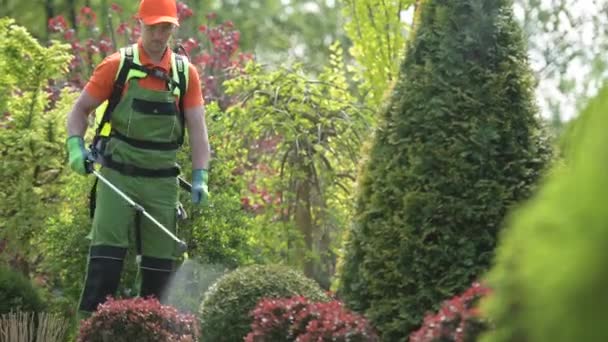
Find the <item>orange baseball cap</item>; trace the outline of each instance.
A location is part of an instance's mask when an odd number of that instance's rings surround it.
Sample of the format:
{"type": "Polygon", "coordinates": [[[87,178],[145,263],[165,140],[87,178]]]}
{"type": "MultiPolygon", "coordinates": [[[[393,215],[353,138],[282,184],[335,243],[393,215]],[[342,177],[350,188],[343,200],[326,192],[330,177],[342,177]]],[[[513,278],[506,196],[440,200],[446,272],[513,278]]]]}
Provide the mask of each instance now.
{"type": "Polygon", "coordinates": [[[176,1],[174,0],[141,0],[139,7],[138,16],[146,25],[152,25],[164,22],[171,23],[179,26],[176,1]]]}

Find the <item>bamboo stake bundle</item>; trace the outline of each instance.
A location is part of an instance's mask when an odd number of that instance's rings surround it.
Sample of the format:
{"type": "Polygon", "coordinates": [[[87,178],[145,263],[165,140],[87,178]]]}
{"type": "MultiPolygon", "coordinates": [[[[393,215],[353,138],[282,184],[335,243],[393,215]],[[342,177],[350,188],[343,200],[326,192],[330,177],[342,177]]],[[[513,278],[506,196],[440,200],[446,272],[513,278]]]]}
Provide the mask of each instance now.
{"type": "Polygon", "coordinates": [[[44,312],[40,313],[28,312],[13,312],[0,316],[0,342],[62,342],[67,331],[69,324],[67,319],[58,315],[44,312]]]}

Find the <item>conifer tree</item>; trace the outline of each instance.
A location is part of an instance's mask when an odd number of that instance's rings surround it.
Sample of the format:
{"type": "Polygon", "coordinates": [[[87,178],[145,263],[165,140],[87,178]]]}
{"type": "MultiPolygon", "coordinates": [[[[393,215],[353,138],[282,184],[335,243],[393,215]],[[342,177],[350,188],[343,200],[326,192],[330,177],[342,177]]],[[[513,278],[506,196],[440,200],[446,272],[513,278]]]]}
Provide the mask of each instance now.
{"type": "Polygon", "coordinates": [[[365,313],[382,334],[385,341],[401,341],[420,324],[426,311],[437,309],[442,301],[464,290],[488,268],[494,252],[497,236],[507,211],[514,205],[529,197],[551,154],[540,124],[533,96],[533,78],[529,68],[523,36],[513,17],[511,0],[426,0],[420,6],[416,31],[408,45],[398,80],[383,111],[359,177],[356,215],[347,239],[340,277],[339,293],[351,308],[365,313]]]}

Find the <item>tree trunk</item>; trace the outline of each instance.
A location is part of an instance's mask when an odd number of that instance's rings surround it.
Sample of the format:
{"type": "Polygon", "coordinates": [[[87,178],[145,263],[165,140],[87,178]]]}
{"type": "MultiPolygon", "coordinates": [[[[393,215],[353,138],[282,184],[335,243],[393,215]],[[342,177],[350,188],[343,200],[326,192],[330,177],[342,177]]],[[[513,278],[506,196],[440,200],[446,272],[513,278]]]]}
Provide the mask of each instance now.
{"type": "Polygon", "coordinates": [[[295,213],[295,223],[297,228],[302,235],[304,239],[305,246],[298,251],[298,258],[304,262],[304,274],[312,278],[314,271],[314,262],[307,254],[312,251],[313,243],[314,224],[311,209],[311,185],[310,178],[307,177],[297,183],[296,197],[297,199],[295,213]]]}
{"type": "Polygon", "coordinates": [[[55,16],[54,5],[54,0],[45,0],[46,19],[45,24],[46,28],[45,33],[46,31],[46,40],[48,41],[50,37],[49,26],[48,24],[49,20],[55,16]]]}
{"type": "Polygon", "coordinates": [[[68,19],[72,28],[77,32],[78,31],[77,18],[76,0],[67,0],[68,10],[69,16],[68,14],[68,19]]]}
{"type": "Polygon", "coordinates": [[[327,228],[322,234],[317,245],[317,253],[319,254],[320,258],[319,262],[315,263],[315,270],[313,278],[314,278],[324,290],[329,290],[331,283],[331,276],[335,273],[336,255],[330,250],[331,242],[330,228],[327,228]]]}

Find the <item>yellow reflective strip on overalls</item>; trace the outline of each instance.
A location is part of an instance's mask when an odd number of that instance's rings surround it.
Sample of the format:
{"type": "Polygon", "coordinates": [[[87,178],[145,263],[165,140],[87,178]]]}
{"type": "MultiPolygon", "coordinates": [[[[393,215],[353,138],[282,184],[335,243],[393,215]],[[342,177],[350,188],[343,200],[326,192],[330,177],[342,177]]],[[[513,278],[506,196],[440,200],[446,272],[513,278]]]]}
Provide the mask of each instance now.
{"type": "MultiPolygon", "coordinates": [[[[139,58],[139,53],[137,43],[136,43],[131,46],[126,48],[122,48],[119,50],[120,56],[120,61],[119,66],[115,75],[115,80],[116,80],[124,64],[126,57],[127,49],[131,48],[131,54],[133,57],[133,63],[138,64],[140,63],[139,58]]],[[[109,103],[106,99],[96,110],[96,124],[98,125],[103,116],[103,114],[109,103]]],[[[130,69],[125,82],[125,83],[129,81],[129,79],[135,77],[142,78],[147,76],[146,73],[138,70],[130,69]]],[[[100,136],[106,137],[110,135],[111,131],[111,122],[105,122],[100,132],[100,136]]]]}

